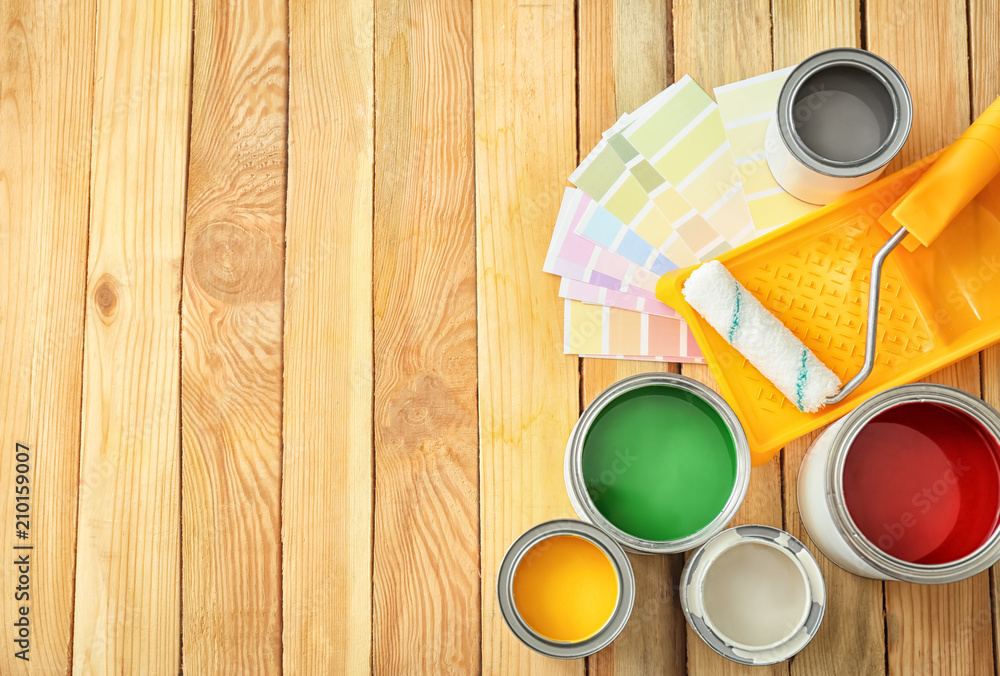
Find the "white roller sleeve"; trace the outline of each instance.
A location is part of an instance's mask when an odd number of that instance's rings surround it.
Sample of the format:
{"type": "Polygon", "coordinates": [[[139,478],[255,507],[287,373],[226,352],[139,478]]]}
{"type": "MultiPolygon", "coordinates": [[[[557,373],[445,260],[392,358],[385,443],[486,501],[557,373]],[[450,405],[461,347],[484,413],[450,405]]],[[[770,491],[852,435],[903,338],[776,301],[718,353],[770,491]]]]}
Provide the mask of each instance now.
{"type": "Polygon", "coordinates": [[[694,271],[684,285],[683,294],[690,305],[730,344],[738,351],[802,411],[813,412],[824,406],[826,397],[835,394],[840,388],[839,378],[827,367],[786,327],[775,317],[717,261],[709,261],[694,271]]]}

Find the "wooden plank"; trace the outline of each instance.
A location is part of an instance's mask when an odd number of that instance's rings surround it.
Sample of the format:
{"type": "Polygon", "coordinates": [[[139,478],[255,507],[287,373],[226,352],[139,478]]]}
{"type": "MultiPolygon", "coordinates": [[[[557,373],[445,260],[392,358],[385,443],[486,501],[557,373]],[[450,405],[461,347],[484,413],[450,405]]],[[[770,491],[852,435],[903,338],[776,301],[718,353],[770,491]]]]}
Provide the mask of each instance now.
{"type": "Polygon", "coordinates": [[[90,166],[95,2],[58,4],[0,2],[0,23],[4,28],[4,45],[0,53],[0,287],[4,294],[0,316],[0,445],[4,458],[0,478],[0,539],[10,559],[0,568],[0,610],[5,628],[0,670],[4,675],[64,673],[70,669],[77,506],[84,305],[87,256],[88,172],[90,166]],[[31,545],[34,549],[15,552],[30,555],[30,598],[15,598],[21,572],[14,566],[14,545],[31,545]],[[30,649],[26,661],[18,658],[13,626],[22,606],[29,609],[30,649]],[[17,443],[28,446],[27,484],[17,482],[17,443]],[[18,524],[15,497],[24,497],[26,485],[30,518],[18,524]]]}
{"type": "Polygon", "coordinates": [[[772,70],[770,33],[771,29],[770,3],[765,0],[744,0],[738,3],[713,0],[706,2],[695,0],[675,0],[673,7],[674,35],[674,69],[676,78],[688,73],[711,94],[714,87],[772,70]]]}
{"type": "MultiPolygon", "coordinates": [[[[629,622],[619,636],[612,644],[589,659],[589,673],[593,676],[608,676],[634,674],[682,675],[687,673],[686,621],[681,610],[677,592],[684,561],[684,554],[655,556],[647,555],[629,555],[636,580],[636,601],[629,622]]],[[[584,401],[587,405],[605,388],[628,376],[650,372],[678,372],[677,365],[608,360],[584,359],[583,364],[584,401]]]]}
{"type": "Polygon", "coordinates": [[[969,46],[970,50],[969,58],[972,117],[976,117],[1000,95],[1000,87],[996,75],[1000,70],[1000,5],[990,0],[970,0],[968,7],[969,46]]]}
{"type": "Polygon", "coordinates": [[[282,324],[287,112],[287,5],[279,0],[241,1],[224,4],[197,2],[195,9],[194,75],[189,188],[183,277],[182,352],[183,663],[192,673],[278,673],[282,667],[280,504],[282,373],[282,324]]]}
{"type": "Polygon", "coordinates": [[[178,673],[180,664],[179,306],[188,133],[191,42],[191,3],[174,3],[161,12],[143,2],[108,0],[98,8],[93,119],[94,128],[85,346],[73,663],[74,673],[178,673]]]}
{"type": "Polygon", "coordinates": [[[502,621],[495,592],[496,573],[506,547],[527,528],[549,518],[574,516],[562,480],[563,449],[578,412],[578,359],[562,354],[562,307],[557,296],[558,280],[540,271],[566,180],[576,161],[574,2],[562,0],[549,4],[516,5],[500,0],[473,0],[473,29],[477,226],[478,354],[481,464],[480,485],[482,560],[482,671],[493,674],[584,673],[583,660],[560,662],[541,657],[520,644],[502,621]]]}
{"type": "MultiPolygon", "coordinates": [[[[970,120],[965,1],[957,0],[950,2],[914,1],[904,7],[888,0],[873,0],[867,3],[867,32],[869,48],[894,64],[907,82],[914,98],[914,124],[908,142],[889,169],[906,165],[951,142],[967,127],[970,120]]],[[[992,633],[990,623],[990,599],[988,573],[984,573],[962,582],[944,586],[885,583],[888,673],[893,674],[926,673],[943,674],[982,674],[993,669],[992,633]]],[[[978,357],[973,356],[934,375],[931,379],[979,394],[980,386],[978,357]]]]}
{"type": "Polygon", "coordinates": [[[289,6],[289,129],[284,330],[284,382],[282,475],[283,673],[361,673],[371,665],[372,377],[372,329],[371,300],[373,161],[373,7],[369,0],[330,4],[295,0],[289,6]]]}
{"type": "MultiPolygon", "coordinates": [[[[1000,95],[1000,84],[995,76],[1000,68],[1000,7],[988,0],[972,0],[968,5],[969,12],[968,23],[970,34],[969,45],[970,49],[969,60],[972,116],[973,120],[1000,95]]],[[[1000,345],[994,345],[981,352],[981,365],[982,397],[995,408],[1000,408],[1000,345]]],[[[990,583],[992,612],[989,622],[992,626],[995,670],[1000,668],[1000,651],[996,649],[1000,642],[998,615],[1000,608],[1000,591],[997,587],[1000,564],[995,564],[990,572],[990,583]]],[[[985,618],[976,618],[979,624],[986,624],[985,618]]]]}
{"type": "MultiPolygon", "coordinates": [[[[615,0],[614,31],[615,104],[617,116],[636,109],[672,82],[673,78],[673,58],[671,2],[663,0],[615,0]]],[[[585,54],[581,53],[581,68],[585,54]]],[[[581,26],[584,24],[581,7],[581,26]]],[[[591,144],[586,150],[593,149],[591,144]]]]}
{"type": "Polygon", "coordinates": [[[913,126],[907,142],[899,154],[888,166],[886,172],[890,173],[938,150],[955,139],[968,125],[970,120],[967,39],[965,3],[961,0],[938,2],[931,0],[910,0],[904,4],[887,0],[872,0],[866,4],[867,48],[890,61],[902,75],[911,92],[914,110],[913,126]]]}
{"type": "Polygon", "coordinates": [[[860,0],[774,0],[772,7],[773,35],[773,68],[778,69],[794,65],[816,52],[836,47],[861,47],[860,32],[861,27],[860,0]]]}
{"type": "MultiPolygon", "coordinates": [[[[611,29],[617,26],[616,4],[630,0],[595,0],[578,5],[577,13],[578,124],[579,136],[578,153],[581,158],[601,140],[603,131],[612,125],[617,117],[616,90],[616,32],[611,29]]],[[[642,78],[636,77],[633,81],[642,82],[642,78]]]]}
{"type": "MultiPolygon", "coordinates": [[[[714,87],[771,70],[771,19],[769,2],[758,0],[738,5],[722,0],[703,2],[680,0],[674,4],[675,77],[688,73],[710,93],[714,87]]],[[[731,525],[758,523],[779,527],[783,526],[781,496],[782,481],[780,460],[753,469],[746,499],[731,525]]],[[[766,667],[746,667],[727,660],[714,652],[688,627],[687,638],[689,674],[788,674],[787,663],[766,667]]],[[[715,388],[715,384],[708,367],[703,365],[684,365],[681,372],[715,388]]]]}
{"type": "MultiPolygon", "coordinates": [[[[668,85],[672,76],[672,53],[669,3],[653,0],[608,0],[581,4],[578,9],[579,107],[579,156],[584,157],[601,138],[601,132],[611,126],[619,114],[632,110],[668,85]]],[[[616,674],[684,674],[686,670],[686,625],[676,593],[684,555],[658,556],[631,555],[630,559],[635,573],[637,590],[636,603],[629,623],[614,643],[589,659],[589,673],[595,676],[612,676],[616,674]]],[[[678,371],[677,365],[584,358],[582,362],[583,404],[587,404],[605,388],[630,375],[653,371],[678,371]]]]}
{"type": "Polygon", "coordinates": [[[881,675],[885,673],[885,631],[883,609],[883,585],[881,581],[864,578],[849,573],[832,562],[814,545],[803,525],[798,511],[797,490],[799,468],[806,451],[822,430],[818,430],[789,444],[783,451],[785,479],[785,529],[801,540],[815,556],[825,580],[828,603],[821,628],[810,644],[789,663],[792,676],[820,673],[847,673],[861,675],[881,675]]]}
{"type": "MultiPolygon", "coordinates": [[[[783,529],[782,500],[782,464],[779,457],[751,471],[750,482],[745,500],[729,527],[750,524],[763,524],[783,529]]],[[[687,636],[687,655],[688,673],[693,675],[706,674],[713,676],[726,675],[746,675],[770,674],[786,676],[789,672],[789,662],[784,662],[769,666],[746,666],[727,660],[713,651],[689,626],[687,636]]],[[[682,365],[682,372],[717,390],[717,385],[707,366],[699,365],[682,365]]]]}
{"type": "Polygon", "coordinates": [[[477,388],[475,210],[473,155],[471,3],[460,0],[412,0],[408,2],[379,2],[376,7],[375,85],[377,117],[374,286],[375,440],[374,670],[379,673],[475,673],[480,670],[479,485],[477,388]]]}
{"type": "MultiPolygon", "coordinates": [[[[829,598],[835,600],[828,604],[821,630],[809,645],[789,663],[792,675],[822,673],[883,674],[885,670],[885,648],[882,583],[852,575],[834,564],[815,547],[800,520],[797,499],[798,471],[805,453],[820,430],[788,444],[782,454],[784,481],[784,508],[786,529],[805,543],[815,556],[823,573],[829,598]]],[[[774,64],[776,68],[793,65],[817,51],[838,46],[860,47],[860,4],[854,0],[796,2],[791,0],[777,0],[773,8],[774,33],[773,42],[774,64]]]]}
{"type": "MultiPolygon", "coordinates": [[[[946,585],[919,585],[897,582],[885,582],[887,646],[889,674],[983,674],[992,672],[994,659],[989,572],[985,571],[969,579],[946,585]]],[[[925,380],[960,388],[979,395],[980,368],[978,355],[974,355],[940,371],[925,380]]]]}

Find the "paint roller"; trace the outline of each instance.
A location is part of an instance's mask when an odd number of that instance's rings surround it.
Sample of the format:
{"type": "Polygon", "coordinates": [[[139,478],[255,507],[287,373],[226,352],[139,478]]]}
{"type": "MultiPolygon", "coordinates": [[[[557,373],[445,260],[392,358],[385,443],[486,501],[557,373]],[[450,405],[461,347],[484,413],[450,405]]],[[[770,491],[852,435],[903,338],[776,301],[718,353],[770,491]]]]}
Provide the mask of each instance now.
{"type": "Polygon", "coordinates": [[[910,250],[920,245],[930,246],[943,230],[1000,171],[1000,101],[999,97],[954,144],[950,146],[916,183],[880,217],[879,221],[892,235],[873,257],[869,289],[864,363],[858,373],[842,386],[838,377],[717,261],[710,261],[693,271],[683,287],[684,298],[709,324],[802,411],[814,412],[826,405],[841,402],[869,376],[874,366],[881,272],[885,259],[901,241],[910,250]]]}

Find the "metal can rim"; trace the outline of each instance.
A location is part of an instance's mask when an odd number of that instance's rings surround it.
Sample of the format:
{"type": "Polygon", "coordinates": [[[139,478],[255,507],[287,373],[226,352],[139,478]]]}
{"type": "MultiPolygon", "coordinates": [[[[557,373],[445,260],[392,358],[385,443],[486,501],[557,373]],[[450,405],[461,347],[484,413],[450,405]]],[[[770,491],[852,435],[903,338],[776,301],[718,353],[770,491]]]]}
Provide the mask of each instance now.
{"type": "Polygon", "coordinates": [[[585,522],[571,519],[556,519],[536,524],[520,535],[507,549],[501,561],[497,578],[497,593],[503,619],[515,636],[528,647],[546,656],[561,659],[575,659],[588,656],[606,647],[621,633],[628,621],[634,605],[635,591],[635,581],[634,572],[624,550],[615,540],[598,528],[585,522]],[[570,535],[583,538],[600,548],[607,555],[618,575],[619,583],[619,596],[614,610],[610,618],[598,632],[589,638],[579,642],[563,642],[547,639],[530,628],[521,616],[514,601],[513,588],[514,573],[523,556],[533,547],[546,539],[562,535],[570,535]]]}
{"type": "Polygon", "coordinates": [[[837,178],[853,178],[867,175],[881,169],[893,159],[907,140],[912,124],[912,98],[905,82],[897,70],[885,59],[868,51],[854,48],[834,48],[815,53],[803,61],[791,72],[780,90],[775,116],[778,126],[779,138],[796,160],[815,172],[837,178]],[[806,80],[818,72],[837,66],[854,66],[867,71],[883,83],[892,100],[895,113],[892,126],[886,139],[875,152],[860,160],[844,162],[824,158],[807,147],[791,122],[795,96],[806,80]]]}
{"type": "Polygon", "coordinates": [[[866,424],[877,415],[896,406],[909,403],[935,403],[955,409],[971,417],[993,436],[994,440],[1000,445],[1000,413],[981,399],[955,387],[933,383],[914,383],[888,389],[868,399],[844,418],[832,441],[826,475],[826,500],[834,523],[848,545],[862,560],[880,573],[892,579],[925,584],[942,584],[962,580],[985,570],[1000,560],[1000,527],[996,528],[987,541],[973,552],[956,561],[940,564],[916,564],[892,556],[881,550],[862,533],[848,512],[844,498],[843,475],[847,455],[857,435],[866,424]]]}
{"type": "Polygon", "coordinates": [[[679,374],[665,373],[645,373],[625,378],[605,389],[586,408],[574,427],[567,445],[564,470],[568,494],[576,512],[582,519],[599,527],[627,549],[639,553],[658,554],[688,551],[702,544],[725,527],[732,519],[742,503],[748,490],[751,460],[748,440],[744,430],[734,411],[720,395],[696,380],[679,374]],[[612,401],[626,392],[650,385],[674,387],[698,396],[710,404],[723,420],[733,437],[736,460],[736,474],[732,491],[724,507],[714,519],[700,530],[681,539],[669,541],[651,541],[630,534],[616,527],[596,508],[587,491],[582,471],[582,456],[584,442],[590,427],[600,412],[612,401]]]}
{"type": "Polygon", "coordinates": [[[801,651],[814,637],[822,623],[826,608],[826,592],[825,581],[815,557],[799,540],[786,531],[770,526],[755,524],[733,527],[716,534],[689,560],[682,571],[679,594],[682,610],[688,623],[704,642],[718,654],[734,662],[752,666],[762,666],[785,661],[801,651]],[[803,620],[782,640],[766,646],[747,646],[731,642],[709,622],[700,601],[694,608],[689,595],[693,592],[702,594],[704,578],[711,564],[724,552],[739,544],[750,541],[763,543],[781,550],[792,559],[803,576],[809,595],[803,620]],[[696,609],[703,610],[700,616],[696,609]]]}

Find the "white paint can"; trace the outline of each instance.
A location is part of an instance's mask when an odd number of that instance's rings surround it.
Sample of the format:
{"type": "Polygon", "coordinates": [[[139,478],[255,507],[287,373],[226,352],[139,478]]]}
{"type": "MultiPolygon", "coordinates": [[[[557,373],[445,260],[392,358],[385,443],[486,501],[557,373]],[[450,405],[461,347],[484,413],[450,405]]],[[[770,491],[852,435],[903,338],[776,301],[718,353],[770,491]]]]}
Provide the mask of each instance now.
{"type": "Polygon", "coordinates": [[[762,525],[746,525],[725,530],[714,537],[689,559],[681,575],[680,598],[683,611],[691,627],[715,652],[735,662],[748,665],[765,665],[787,660],[803,649],[817,633],[825,612],[826,602],[825,584],[816,560],[801,542],[785,531],[762,525]]]}
{"type": "Polygon", "coordinates": [[[864,186],[879,176],[906,141],[912,124],[912,101],[907,86],[898,72],[884,59],[863,49],[837,48],[817,53],[800,63],[787,78],[779,95],[777,107],[766,132],[765,153],[771,173],[782,188],[799,199],[816,204],[827,204],[847,192],[864,186]]]}

